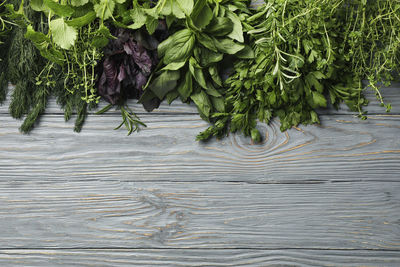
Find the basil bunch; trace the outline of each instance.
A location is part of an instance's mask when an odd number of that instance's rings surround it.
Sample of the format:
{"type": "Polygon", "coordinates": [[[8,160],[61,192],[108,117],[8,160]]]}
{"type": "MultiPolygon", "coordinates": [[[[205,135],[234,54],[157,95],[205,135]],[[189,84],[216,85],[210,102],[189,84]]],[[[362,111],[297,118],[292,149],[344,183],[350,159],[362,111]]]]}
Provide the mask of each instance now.
{"type": "Polygon", "coordinates": [[[161,100],[167,98],[169,104],[178,97],[184,102],[194,101],[203,119],[208,120],[211,113],[216,111],[224,112],[225,108],[222,93],[223,84],[221,75],[224,70],[223,60],[231,60],[233,56],[239,58],[253,58],[253,51],[244,44],[244,35],[241,21],[250,13],[247,7],[250,1],[241,0],[233,1],[217,1],[197,0],[193,1],[159,1],[154,10],[162,6],[160,13],[162,18],[165,18],[170,27],[171,36],[161,43],[158,47],[158,54],[162,63],[151,81],[146,88],[144,94],[140,100],[142,102],[150,98],[157,97],[161,100]]]}

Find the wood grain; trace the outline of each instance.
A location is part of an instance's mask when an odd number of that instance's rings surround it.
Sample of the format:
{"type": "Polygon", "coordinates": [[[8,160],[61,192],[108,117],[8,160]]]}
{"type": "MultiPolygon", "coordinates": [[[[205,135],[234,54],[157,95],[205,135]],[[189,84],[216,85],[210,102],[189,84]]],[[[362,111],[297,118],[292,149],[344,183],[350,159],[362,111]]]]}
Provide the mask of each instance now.
{"type": "Polygon", "coordinates": [[[210,250],[198,249],[186,249],[182,250],[171,249],[165,250],[154,249],[150,250],[0,250],[0,265],[5,267],[12,266],[94,266],[102,267],[127,266],[195,266],[199,267],[210,266],[319,266],[340,266],[344,267],[357,266],[372,266],[398,267],[400,264],[400,253],[392,251],[338,251],[332,250],[328,251],[314,250],[261,250],[243,249],[229,250],[214,249],[210,250]]]}
{"type": "Polygon", "coordinates": [[[295,248],[340,249],[386,249],[400,251],[400,182],[357,182],[306,184],[259,184],[212,182],[203,183],[199,182],[186,183],[172,182],[122,182],[113,180],[111,176],[109,181],[87,180],[76,182],[67,181],[63,182],[44,181],[38,177],[29,181],[0,180],[0,248],[183,248],[247,248],[272,249],[295,248]]]}
{"type": "Polygon", "coordinates": [[[302,128],[292,129],[285,133],[279,132],[279,123],[275,121],[270,126],[260,125],[260,129],[267,138],[260,144],[252,144],[250,139],[239,135],[232,135],[219,141],[215,140],[204,143],[194,141],[196,134],[208,125],[195,115],[149,115],[142,118],[149,126],[140,132],[126,137],[126,130],[112,131],[118,122],[114,116],[90,116],[85,129],[79,134],[73,132],[69,123],[64,123],[62,117],[57,115],[47,115],[42,118],[41,123],[29,136],[18,133],[18,122],[5,115],[0,115],[0,179],[30,180],[39,178],[43,181],[50,180],[112,179],[128,181],[242,181],[254,183],[285,183],[296,182],[305,183],[323,181],[399,181],[400,161],[400,116],[374,116],[365,122],[350,116],[322,116],[322,126],[309,126],[302,128]]]}

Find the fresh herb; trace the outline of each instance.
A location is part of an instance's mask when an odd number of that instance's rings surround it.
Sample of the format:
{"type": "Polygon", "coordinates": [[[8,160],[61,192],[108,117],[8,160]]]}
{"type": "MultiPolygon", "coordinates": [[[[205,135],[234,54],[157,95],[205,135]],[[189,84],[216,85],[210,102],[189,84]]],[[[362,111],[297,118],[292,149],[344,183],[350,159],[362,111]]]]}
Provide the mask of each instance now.
{"type": "Polygon", "coordinates": [[[400,57],[400,0],[270,0],[256,10],[250,8],[251,0],[160,0],[156,1],[138,0],[5,0],[0,3],[0,102],[4,100],[9,80],[15,85],[10,106],[10,114],[16,118],[25,118],[20,131],[29,132],[45,109],[48,96],[55,95],[64,112],[66,121],[76,112],[75,131],[80,131],[89,109],[95,108],[101,97],[111,104],[97,113],[105,112],[115,105],[122,117],[121,127],[125,125],[130,134],[144,125],[127,105],[127,98],[138,98],[146,110],[151,111],[165,98],[169,103],[178,98],[185,103],[194,102],[204,120],[211,122],[212,126],[198,136],[201,141],[214,136],[220,137],[230,132],[241,132],[257,141],[262,140],[257,128],[257,121],[268,122],[274,117],[279,117],[282,131],[299,124],[320,123],[316,110],[331,105],[337,108],[342,101],[352,110],[358,112],[360,118],[365,120],[367,113],[361,108],[368,103],[362,94],[367,87],[373,89],[381,105],[389,112],[392,106],[382,98],[379,87],[399,79],[400,57]]]}
{"type": "Polygon", "coordinates": [[[225,82],[226,90],[224,96],[226,111],[212,114],[214,125],[209,128],[198,136],[199,141],[214,136],[220,137],[230,132],[241,132],[258,142],[262,137],[256,128],[257,120],[268,123],[275,116],[279,117],[282,131],[299,124],[320,123],[315,109],[327,107],[329,100],[336,108],[340,102],[345,102],[350,109],[359,112],[361,118],[366,118],[362,108],[367,102],[362,93],[363,89],[362,80],[368,78],[371,87],[376,90],[379,100],[389,111],[390,105],[384,104],[377,85],[378,82],[387,82],[394,79],[393,72],[399,72],[400,4],[396,1],[368,1],[320,0],[316,1],[300,0],[289,0],[283,1],[271,0],[243,22],[256,56],[250,60],[240,60],[235,63],[235,72],[225,82]]]}
{"type": "MultiPolygon", "coordinates": [[[[115,35],[117,39],[111,41],[105,49],[105,56],[99,68],[98,94],[112,105],[117,105],[121,113],[123,121],[117,129],[125,125],[129,134],[138,129],[139,125],[145,126],[130,109],[126,105],[126,100],[130,98],[139,99],[143,93],[143,88],[148,82],[150,75],[159,62],[157,55],[157,48],[160,41],[159,38],[164,38],[166,27],[164,22],[160,22],[156,34],[150,35],[144,30],[117,29],[115,35]]],[[[143,105],[146,110],[150,111],[159,106],[160,101],[157,97],[143,101],[143,105]]],[[[102,114],[110,108],[106,107],[105,109],[98,112],[98,114],[102,114]]]]}
{"type": "Polygon", "coordinates": [[[247,6],[250,1],[241,0],[235,1],[214,1],[198,0],[196,1],[159,1],[155,7],[149,9],[143,8],[140,12],[144,14],[158,14],[158,18],[165,18],[170,27],[171,36],[161,43],[158,47],[158,55],[161,59],[162,65],[156,72],[153,78],[147,87],[141,101],[143,102],[150,98],[156,97],[161,100],[167,98],[169,104],[178,97],[184,102],[195,102],[202,118],[207,120],[212,112],[224,112],[224,102],[221,91],[222,85],[221,73],[225,70],[221,69],[223,60],[230,60],[232,56],[252,57],[252,50],[244,44],[244,39],[241,21],[248,12],[247,6]]]}
{"type": "Polygon", "coordinates": [[[36,76],[44,66],[44,62],[36,49],[32,43],[24,37],[24,29],[21,25],[24,23],[24,19],[32,21],[32,25],[39,26],[39,14],[33,12],[26,3],[18,1],[13,1],[6,5],[8,12],[10,18],[14,18],[18,24],[12,31],[8,40],[7,63],[7,71],[3,72],[6,76],[8,81],[12,82],[15,86],[11,96],[11,102],[9,108],[10,114],[15,118],[21,118],[25,115],[27,115],[24,122],[21,127],[21,131],[26,132],[30,130],[33,126],[34,122],[44,110],[47,102],[48,92],[45,88],[36,86],[36,76]],[[15,11],[14,7],[19,7],[15,11]]]}
{"type": "MultiPolygon", "coordinates": [[[[127,29],[119,28],[115,35],[117,39],[111,41],[105,49],[105,56],[101,65],[100,70],[101,74],[98,82],[99,94],[106,99],[109,103],[114,104],[120,103],[129,98],[134,98],[138,99],[143,93],[143,88],[147,83],[150,75],[157,65],[159,61],[157,55],[157,48],[159,41],[156,37],[148,35],[147,32],[139,30],[135,31],[127,29]]],[[[145,109],[152,109],[159,106],[159,100],[155,99],[145,103],[145,109]]]]}
{"type": "Polygon", "coordinates": [[[14,25],[13,21],[8,18],[9,13],[6,8],[6,2],[2,1],[0,4],[0,104],[4,101],[6,97],[8,84],[7,71],[6,71],[8,63],[8,55],[11,39],[12,41],[11,32],[14,25]]]}

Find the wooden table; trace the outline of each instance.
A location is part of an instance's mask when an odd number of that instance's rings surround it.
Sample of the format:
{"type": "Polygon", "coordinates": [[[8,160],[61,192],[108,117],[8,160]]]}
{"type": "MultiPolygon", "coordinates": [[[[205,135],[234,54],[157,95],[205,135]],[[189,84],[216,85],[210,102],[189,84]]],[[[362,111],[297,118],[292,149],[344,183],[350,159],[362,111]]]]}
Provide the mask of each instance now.
{"type": "Polygon", "coordinates": [[[139,105],[133,107],[148,127],[128,137],[125,130],[112,130],[119,124],[120,116],[116,113],[89,116],[81,134],[73,133],[73,122],[66,123],[54,100],[50,101],[49,106],[38,127],[29,135],[20,134],[18,130],[20,123],[9,116],[7,103],[0,108],[0,266],[266,266],[270,265],[331,266],[400,266],[400,84],[382,91],[394,107],[391,114],[385,114],[374,100],[367,109],[371,115],[367,121],[361,121],[346,109],[321,111],[322,126],[301,126],[281,134],[278,121],[259,127],[267,137],[262,144],[252,144],[250,140],[239,135],[231,135],[225,139],[201,143],[194,141],[196,134],[208,125],[199,118],[195,107],[181,104],[163,105],[153,113],[145,113],[139,105]]]}

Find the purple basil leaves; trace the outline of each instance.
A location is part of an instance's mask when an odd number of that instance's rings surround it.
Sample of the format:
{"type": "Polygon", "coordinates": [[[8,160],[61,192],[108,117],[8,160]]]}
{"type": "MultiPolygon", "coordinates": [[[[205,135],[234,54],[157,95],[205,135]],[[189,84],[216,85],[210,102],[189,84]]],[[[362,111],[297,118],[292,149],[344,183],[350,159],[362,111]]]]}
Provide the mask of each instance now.
{"type": "MultiPolygon", "coordinates": [[[[98,94],[111,104],[120,104],[128,98],[133,98],[138,99],[143,93],[143,88],[146,84],[151,73],[155,68],[159,61],[157,55],[157,47],[160,41],[166,37],[166,29],[162,21],[155,34],[151,36],[145,31],[139,30],[135,31],[124,29],[116,29],[114,34],[117,38],[110,41],[104,52],[104,58],[99,69],[98,94]]],[[[160,101],[156,99],[152,99],[143,103],[145,109],[149,111],[158,107],[160,101]]]]}

